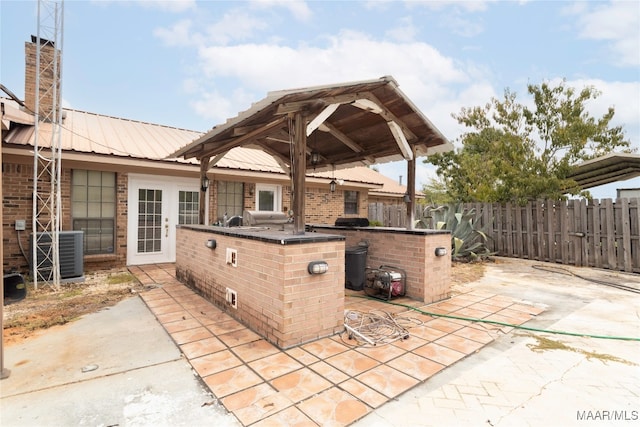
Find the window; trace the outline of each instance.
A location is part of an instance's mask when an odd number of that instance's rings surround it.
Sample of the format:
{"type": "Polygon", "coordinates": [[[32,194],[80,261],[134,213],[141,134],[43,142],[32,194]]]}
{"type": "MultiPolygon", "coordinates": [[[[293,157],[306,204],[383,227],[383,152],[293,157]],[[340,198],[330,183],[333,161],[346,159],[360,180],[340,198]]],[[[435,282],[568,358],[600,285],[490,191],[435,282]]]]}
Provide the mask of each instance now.
{"type": "Polygon", "coordinates": [[[355,191],[344,191],[344,214],[359,214],[358,206],[359,192],[355,191]]]}
{"type": "Polygon", "coordinates": [[[217,181],[217,221],[223,221],[225,214],[229,219],[233,216],[242,216],[244,208],[244,187],[243,183],[239,182],[217,181]]]}
{"type": "Polygon", "coordinates": [[[115,240],[116,190],[116,174],[112,172],[72,170],[72,187],[71,210],[73,230],[80,230],[84,232],[84,254],[105,254],[114,253],[115,240]]]}
{"type": "Polygon", "coordinates": [[[261,211],[267,211],[276,212],[281,210],[281,186],[276,185],[258,184],[256,187],[256,210],[261,211]]]}
{"type": "Polygon", "coordinates": [[[178,221],[179,224],[199,224],[199,192],[195,191],[179,191],[178,221]]]}

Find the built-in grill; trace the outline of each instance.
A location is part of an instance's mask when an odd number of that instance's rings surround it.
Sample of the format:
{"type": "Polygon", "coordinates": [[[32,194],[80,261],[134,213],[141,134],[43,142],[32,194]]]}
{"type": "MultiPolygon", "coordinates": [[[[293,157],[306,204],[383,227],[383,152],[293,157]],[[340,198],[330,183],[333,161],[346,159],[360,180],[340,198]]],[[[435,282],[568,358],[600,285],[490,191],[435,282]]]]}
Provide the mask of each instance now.
{"type": "Polygon", "coordinates": [[[243,213],[243,226],[264,227],[268,227],[272,228],[283,229],[285,224],[290,222],[289,216],[284,213],[278,212],[259,211],[251,210],[245,210],[243,213]]]}
{"type": "Polygon", "coordinates": [[[334,226],[351,227],[366,227],[370,226],[368,218],[337,218],[335,222],[334,226]]]}

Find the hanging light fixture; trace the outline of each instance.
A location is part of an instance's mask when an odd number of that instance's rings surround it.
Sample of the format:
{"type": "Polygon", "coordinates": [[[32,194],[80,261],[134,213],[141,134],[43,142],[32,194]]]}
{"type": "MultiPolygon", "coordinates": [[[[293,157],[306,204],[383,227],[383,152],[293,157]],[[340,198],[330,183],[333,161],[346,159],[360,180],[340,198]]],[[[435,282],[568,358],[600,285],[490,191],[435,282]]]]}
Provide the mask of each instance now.
{"type": "Polygon", "coordinates": [[[312,151],[310,157],[311,166],[312,165],[315,167],[320,161],[320,155],[318,152],[314,151],[312,151]]]}
{"type": "Polygon", "coordinates": [[[204,192],[208,189],[209,185],[209,178],[206,176],[204,176],[201,181],[201,191],[204,192]]]}
{"type": "Polygon", "coordinates": [[[332,179],[330,182],[330,192],[332,192],[332,193],[336,191],[336,187],[337,183],[335,179],[332,179]]]}

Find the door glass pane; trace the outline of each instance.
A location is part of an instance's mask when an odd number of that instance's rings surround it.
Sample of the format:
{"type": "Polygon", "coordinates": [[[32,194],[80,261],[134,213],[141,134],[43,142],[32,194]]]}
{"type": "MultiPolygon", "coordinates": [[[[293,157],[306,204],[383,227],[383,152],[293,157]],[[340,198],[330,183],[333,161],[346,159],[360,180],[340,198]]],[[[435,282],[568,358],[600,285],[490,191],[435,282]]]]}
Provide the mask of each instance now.
{"type": "Polygon", "coordinates": [[[138,252],[147,253],[161,251],[162,233],[162,205],[160,201],[162,200],[162,190],[158,190],[148,189],[144,190],[140,189],[139,194],[140,198],[138,202],[140,208],[138,218],[138,252]]]}

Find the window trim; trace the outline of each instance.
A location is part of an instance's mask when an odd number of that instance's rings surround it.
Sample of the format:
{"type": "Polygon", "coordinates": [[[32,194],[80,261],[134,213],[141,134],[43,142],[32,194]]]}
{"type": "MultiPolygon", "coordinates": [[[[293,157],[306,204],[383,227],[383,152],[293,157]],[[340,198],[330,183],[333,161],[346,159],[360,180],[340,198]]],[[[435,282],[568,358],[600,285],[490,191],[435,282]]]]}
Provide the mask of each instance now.
{"type": "Polygon", "coordinates": [[[274,209],[269,211],[265,210],[262,212],[281,212],[282,208],[282,186],[275,184],[270,184],[258,183],[255,187],[255,210],[260,211],[259,199],[259,195],[261,191],[270,192],[274,192],[274,209]]]}

